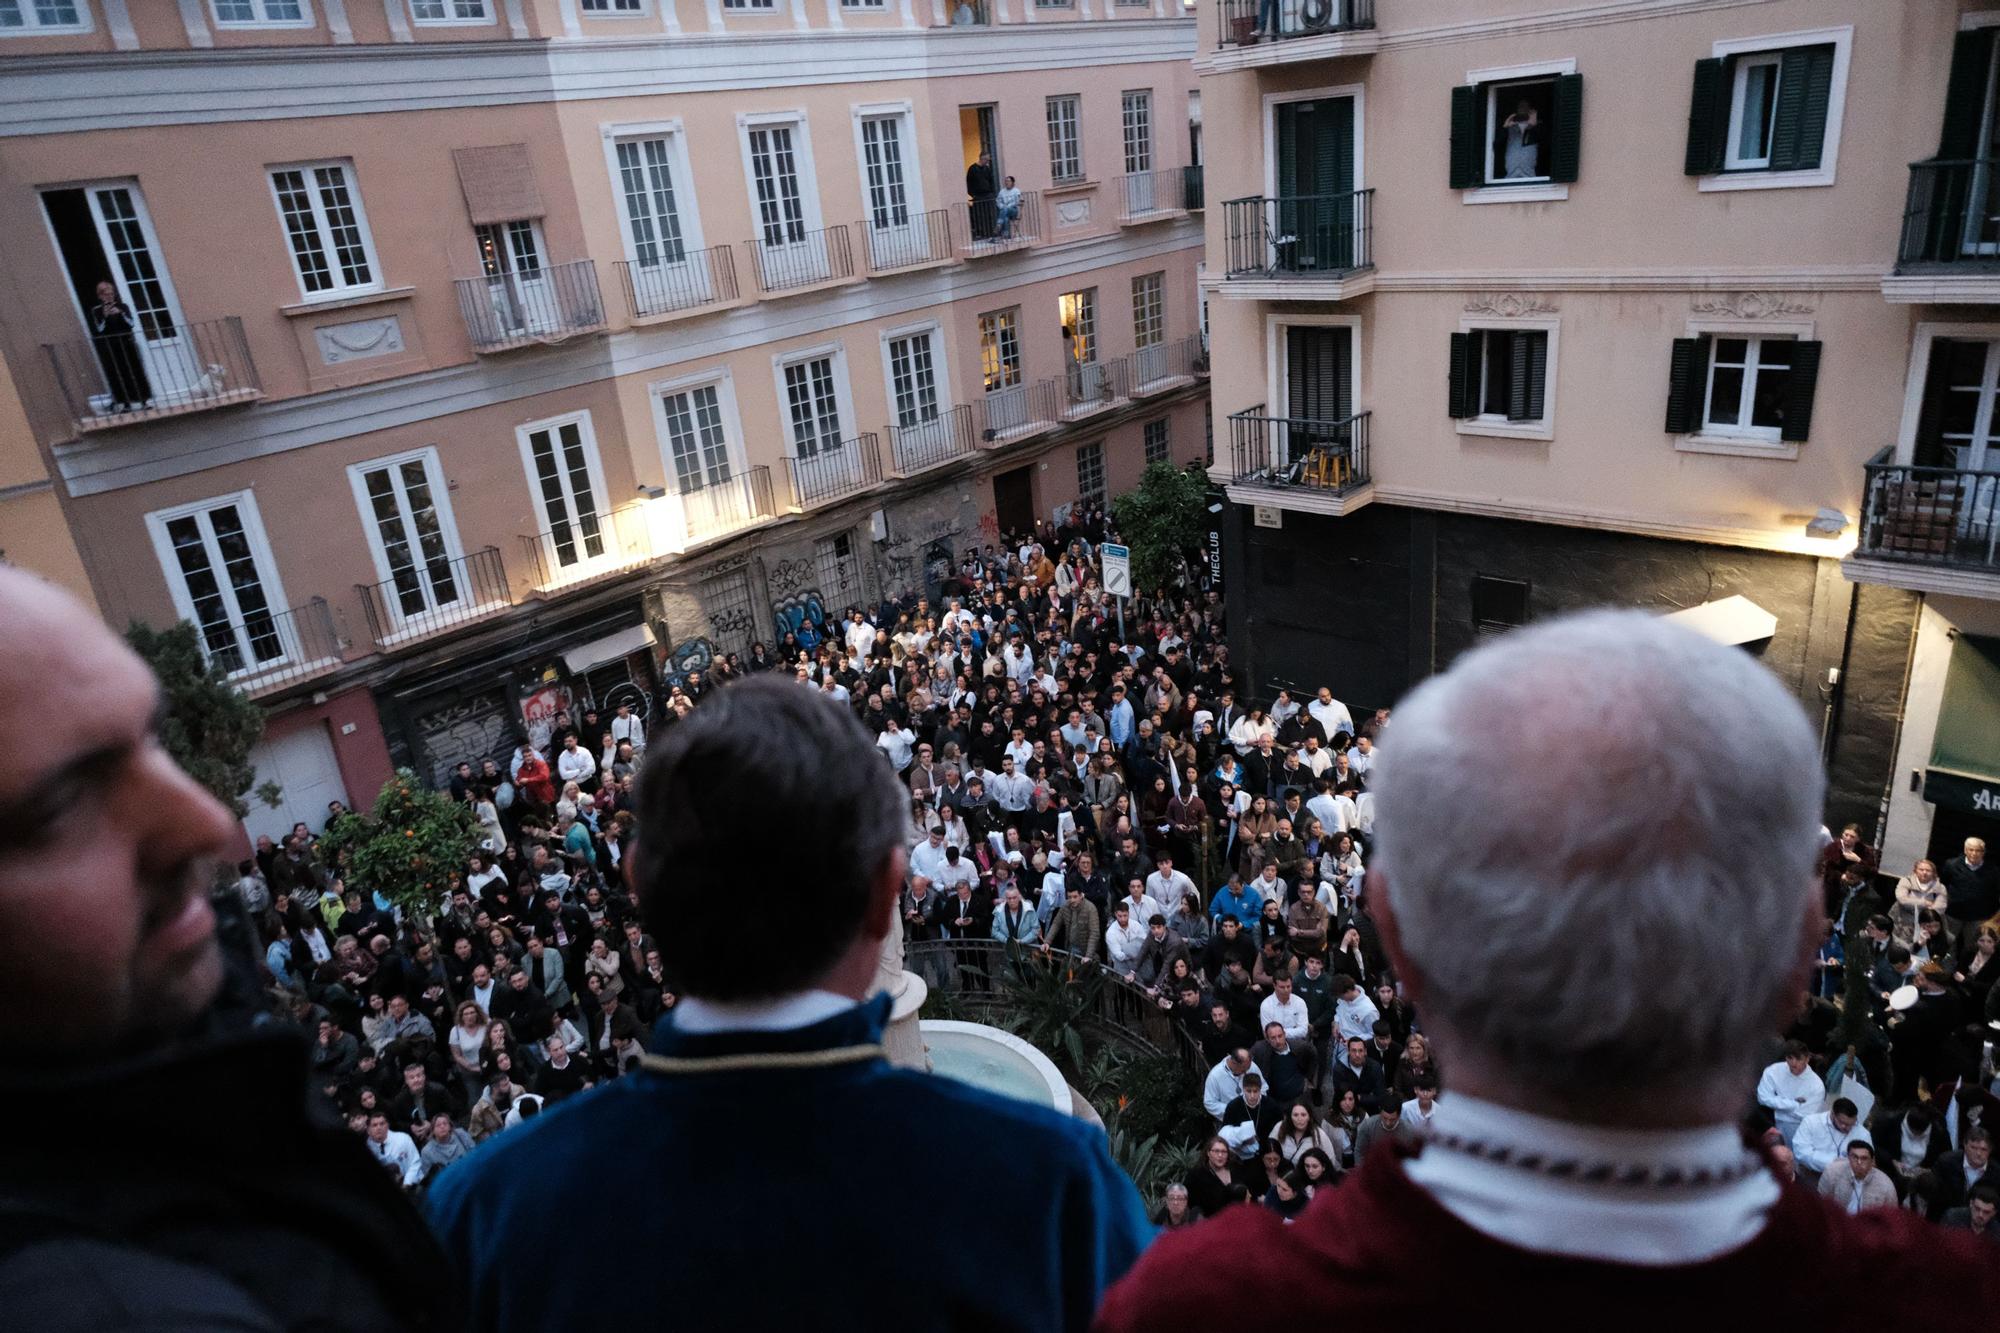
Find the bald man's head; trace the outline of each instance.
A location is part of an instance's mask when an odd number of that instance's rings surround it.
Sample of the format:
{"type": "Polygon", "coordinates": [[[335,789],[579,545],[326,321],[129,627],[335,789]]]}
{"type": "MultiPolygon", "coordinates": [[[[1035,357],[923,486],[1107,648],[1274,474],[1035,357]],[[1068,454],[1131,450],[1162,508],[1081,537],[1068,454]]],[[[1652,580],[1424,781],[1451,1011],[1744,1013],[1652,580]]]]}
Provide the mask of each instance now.
{"type": "Polygon", "coordinates": [[[0,939],[15,944],[0,975],[0,1051],[87,1057],[145,1044],[187,1025],[213,998],[222,977],[212,914],[205,893],[213,860],[226,851],[235,826],[228,811],[173,763],[154,734],[159,689],[145,664],[88,609],[61,590],[15,568],[0,567],[0,732],[11,739],[9,762],[0,766],[0,939]]]}

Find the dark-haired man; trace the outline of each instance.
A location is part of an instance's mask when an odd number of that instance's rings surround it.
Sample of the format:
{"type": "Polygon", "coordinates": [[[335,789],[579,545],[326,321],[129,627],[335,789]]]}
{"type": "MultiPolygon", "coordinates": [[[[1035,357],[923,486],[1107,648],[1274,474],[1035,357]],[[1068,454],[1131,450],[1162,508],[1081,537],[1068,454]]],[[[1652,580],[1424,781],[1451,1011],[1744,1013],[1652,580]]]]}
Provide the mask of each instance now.
{"type": "Polygon", "coordinates": [[[1149,1232],[1137,1194],[1111,1158],[1102,1135],[1069,1118],[886,1063],[887,995],[868,998],[905,881],[907,797],[852,714],[793,682],[764,674],[717,693],[651,747],[640,793],[640,838],[627,863],[642,911],[680,993],[635,1071],[505,1135],[439,1180],[431,1206],[476,1327],[499,1330],[569,1328],[587,1324],[770,1327],[809,1315],[819,1328],[915,1328],[964,1323],[1018,1330],[1085,1327],[1104,1287],[1134,1261],[1149,1232]],[[791,928],[787,947],[743,966],[741,901],[719,889],[740,875],[743,847],[767,843],[769,809],[787,809],[791,844],[813,850],[819,873],[777,878],[764,896],[791,928]],[[810,1135],[783,1153],[738,1153],[748,1113],[811,1106],[810,1135]],[[883,1175],[872,1143],[912,1161],[949,1160],[982,1184],[973,1194],[944,1189],[921,1173],[883,1175]],[[1041,1248],[996,1284],[992,1255],[1026,1236],[1041,1248]],[[620,1273],[612,1284],[548,1282],[546,1273],[584,1264],[620,1273]],[[812,1207],[772,1207],[801,1169],[812,1175],[812,1207]],[[949,1240],[926,1248],[919,1264],[892,1237],[912,1233],[949,1240]],[[588,1215],[601,1226],[550,1232],[549,1217],[588,1215]]]}

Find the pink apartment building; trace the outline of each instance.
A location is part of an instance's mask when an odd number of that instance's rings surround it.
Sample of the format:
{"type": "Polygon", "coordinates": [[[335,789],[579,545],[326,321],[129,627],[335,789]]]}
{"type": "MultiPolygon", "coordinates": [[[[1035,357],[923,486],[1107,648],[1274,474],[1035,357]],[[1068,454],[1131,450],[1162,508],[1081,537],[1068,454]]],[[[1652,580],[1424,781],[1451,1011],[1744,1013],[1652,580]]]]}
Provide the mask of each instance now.
{"type": "Polygon", "coordinates": [[[1,446],[0,550],[43,552],[73,533],[82,571],[111,622],[185,620],[272,717],[257,763],[287,799],[245,821],[251,834],[322,820],[327,799],[367,802],[393,763],[431,775],[505,751],[560,702],[610,704],[850,604],[932,589],[965,548],[1131,486],[1147,461],[1207,457],[1207,363],[1197,282],[1202,204],[1194,16],[1162,1],[749,0],[0,0],[0,223],[6,236],[3,354],[22,405],[1,446]],[[982,153],[1021,196],[968,193],[982,153]]]}

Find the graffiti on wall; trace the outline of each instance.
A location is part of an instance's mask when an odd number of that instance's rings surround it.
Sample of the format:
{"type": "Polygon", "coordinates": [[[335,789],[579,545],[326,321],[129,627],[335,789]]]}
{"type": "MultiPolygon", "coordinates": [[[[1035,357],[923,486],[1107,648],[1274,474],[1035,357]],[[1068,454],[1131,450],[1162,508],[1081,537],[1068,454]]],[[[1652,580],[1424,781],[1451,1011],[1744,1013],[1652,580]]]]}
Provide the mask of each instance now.
{"type": "Polygon", "coordinates": [[[546,756],[558,714],[570,710],[574,697],[568,686],[556,681],[540,685],[524,696],[520,706],[523,723],[526,727],[531,744],[546,756]]]}
{"type": "Polygon", "coordinates": [[[696,637],[674,646],[665,656],[661,666],[661,677],[667,686],[684,685],[689,674],[698,671],[706,673],[711,669],[715,657],[712,642],[707,637],[696,637]]]}
{"type": "Polygon", "coordinates": [[[503,762],[509,757],[516,734],[503,694],[491,691],[418,716],[412,724],[423,769],[434,787],[446,786],[457,763],[468,762],[477,767],[483,759],[492,758],[503,762]]]}
{"type": "Polygon", "coordinates": [[[769,568],[767,579],[771,594],[777,598],[787,597],[805,590],[814,580],[814,566],[812,561],[803,558],[778,562],[769,568]]]}
{"type": "Polygon", "coordinates": [[[953,552],[961,530],[956,522],[945,520],[930,523],[882,543],[880,565],[884,596],[891,598],[900,598],[933,592],[937,584],[951,572],[953,552]],[[944,553],[941,569],[935,556],[940,549],[944,553]]]}
{"type": "Polygon", "coordinates": [[[828,617],[821,592],[816,588],[806,588],[792,594],[778,598],[772,605],[775,636],[781,642],[787,633],[795,633],[808,621],[824,630],[828,617]]]}

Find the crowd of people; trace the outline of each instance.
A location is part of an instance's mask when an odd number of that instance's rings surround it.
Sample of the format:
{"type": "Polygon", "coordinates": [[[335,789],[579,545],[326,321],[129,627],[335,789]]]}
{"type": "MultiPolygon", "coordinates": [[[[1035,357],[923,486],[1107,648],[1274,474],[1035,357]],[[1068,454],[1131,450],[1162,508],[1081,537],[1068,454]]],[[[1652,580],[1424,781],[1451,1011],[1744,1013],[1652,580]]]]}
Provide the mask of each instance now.
{"type": "MultiPolygon", "coordinates": [[[[677,991],[623,874],[634,831],[634,784],[645,747],[737,678],[782,672],[853,711],[908,794],[909,872],[898,910],[907,942],[989,940],[1095,962],[1143,992],[1198,1045],[1209,1068],[1201,1099],[1215,1130],[1185,1182],[1161,1202],[1160,1222],[1174,1227],[1247,1199],[1290,1216],[1382,1142],[1408,1142],[1425,1133],[1444,1090],[1439,1054],[1401,990],[1361,892],[1375,827],[1369,780],[1390,714],[1355,716],[1329,689],[1252,699],[1231,662],[1216,588],[1186,587],[1135,599],[1122,622],[1098,571],[1106,516],[1089,512],[966,556],[939,594],[852,608],[665,685],[648,722],[629,707],[559,716],[541,742],[459,764],[449,791],[472,807],[482,838],[436,921],[403,920],[320,858],[305,826],[244,864],[239,889],[263,926],[270,977],[316,1041],[315,1071],[380,1159],[413,1189],[507,1128],[634,1066],[677,991]]],[[[1835,1048],[1844,960],[1834,928],[1784,1058],[1767,1070],[1755,1097],[1787,1165],[1807,1185],[1991,1226],[1981,1122],[2000,1127],[1980,1025],[1997,1004],[1993,875],[1976,840],[1943,873],[1926,861],[1891,890],[1851,827],[1821,854],[1829,911],[1840,914],[1855,895],[1881,895],[1870,929],[1876,1040],[1851,1052],[1835,1048]],[[1910,1135],[1865,1190],[1869,1124],[1910,1135]],[[1834,1171],[1817,1145],[1857,1097],[1873,1112],[1840,1134],[1834,1171]],[[1891,1010],[1890,994],[1907,983],[1916,1003],[1891,1010]]]]}

